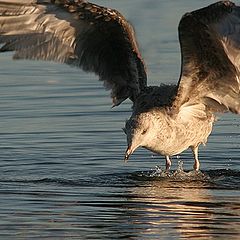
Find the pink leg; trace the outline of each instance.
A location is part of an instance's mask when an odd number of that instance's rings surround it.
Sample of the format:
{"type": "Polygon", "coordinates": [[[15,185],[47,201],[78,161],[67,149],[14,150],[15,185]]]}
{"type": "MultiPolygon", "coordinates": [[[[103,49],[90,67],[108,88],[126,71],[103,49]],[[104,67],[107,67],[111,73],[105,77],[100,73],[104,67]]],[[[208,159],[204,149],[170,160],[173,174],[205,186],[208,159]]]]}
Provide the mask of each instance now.
{"type": "Polygon", "coordinates": [[[166,169],[167,171],[170,170],[171,164],[171,160],[169,156],[167,155],[165,156],[166,162],[166,169]]]}
{"type": "Polygon", "coordinates": [[[199,171],[200,165],[198,157],[198,147],[200,146],[192,146],[191,148],[193,153],[195,162],[194,163],[193,167],[195,171],[199,171]]]}

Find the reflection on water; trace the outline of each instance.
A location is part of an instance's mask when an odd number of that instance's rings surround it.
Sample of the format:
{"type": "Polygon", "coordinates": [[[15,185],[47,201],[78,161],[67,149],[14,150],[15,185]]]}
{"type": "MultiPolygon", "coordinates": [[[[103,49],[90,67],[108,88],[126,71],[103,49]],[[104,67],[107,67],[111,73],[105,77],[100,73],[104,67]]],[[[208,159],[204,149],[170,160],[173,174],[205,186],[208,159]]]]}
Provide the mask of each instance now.
{"type": "MultiPolygon", "coordinates": [[[[173,171],[168,173],[163,172],[160,167],[150,170],[154,165],[164,165],[163,157],[152,156],[147,150],[138,150],[127,164],[123,164],[123,157],[126,146],[126,140],[122,128],[131,111],[131,104],[127,102],[115,109],[110,110],[111,102],[108,93],[103,91],[101,83],[97,81],[97,77],[68,66],[45,62],[11,61],[11,54],[5,53],[0,56],[0,147],[1,151],[0,186],[0,239],[139,239],[239,239],[240,205],[240,190],[239,141],[240,133],[238,116],[230,115],[221,116],[215,127],[207,146],[200,149],[201,164],[203,172],[198,174],[185,170],[192,169],[192,152],[186,152],[179,157],[184,163],[184,171],[176,166],[179,159],[173,158],[173,171]]],[[[177,36],[177,24],[183,13],[210,3],[210,1],[182,1],[124,0],[118,1],[98,0],[94,2],[119,9],[134,23],[142,51],[147,64],[150,84],[157,85],[161,82],[170,83],[175,82],[179,75],[180,57],[177,36]]]]}
{"type": "Polygon", "coordinates": [[[0,236],[16,236],[29,239],[43,237],[58,239],[136,239],[239,239],[239,221],[240,213],[239,192],[240,188],[235,183],[240,181],[240,172],[225,170],[213,170],[198,174],[181,171],[171,172],[171,177],[158,177],[149,175],[155,170],[150,171],[101,175],[82,179],[49,178],[30,180],[24,179],[0,180],[1,206],[0,211],[1,217],[0,236]],[[222,183],[227,176],[230,190],[226,190],[222,183]],[[188,176],[182,181],[182,175],[188,176]]]}
{"type": "MultiPolygon", "coordinates": [[[[181,181],[169,178],[157,180],[152,181],[148,181],[147,186],[143,186],[132,188],[132,194],[135,196],[130,200],[136,203],[135,207],[129,210],[135,213],[131,223],[140,226],[139,239],[151,238],[153,236],[161,236],[164,240],[169,236],[177,236],[182,239],[188,238],[191,239],[211,239],[220,237],[224,239],[224,235],[228,236],[231,235],[233,239],[238,239],[240,233],[239,226],[239,218],[240,212],[239,195],[231,196],[232,201],[229,203],[229,196],[219,196],[221,189],[214,189],[214,178],[208,178],[208,181],[204,176],[203,181],[199,180],[192,181],[191,178],[181,181]]],[[[238,172],[238,181],[240,176],[238,172]]]]}

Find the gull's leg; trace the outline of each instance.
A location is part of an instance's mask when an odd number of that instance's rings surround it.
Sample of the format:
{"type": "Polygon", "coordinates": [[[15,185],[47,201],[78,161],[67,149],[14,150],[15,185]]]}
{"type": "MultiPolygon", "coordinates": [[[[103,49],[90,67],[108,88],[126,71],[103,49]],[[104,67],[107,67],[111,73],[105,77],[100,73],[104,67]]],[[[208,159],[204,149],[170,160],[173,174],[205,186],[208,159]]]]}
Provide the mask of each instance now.
{"type": "Polygon", "coordinates": [[[165,156],[166,162],[166,171],[170,170],[171,164],[171,160],[169,156],[167,155],[165,156]]]}
{"type": "Polygon", "coordinates": [[[198,157],[198,151],[199,145],[195,146],[191,146],[192,151],[194,156],[194,160],[195,160],[193,167],[195,171],[198,171],[200,167],[200,165],[198,157]]]}

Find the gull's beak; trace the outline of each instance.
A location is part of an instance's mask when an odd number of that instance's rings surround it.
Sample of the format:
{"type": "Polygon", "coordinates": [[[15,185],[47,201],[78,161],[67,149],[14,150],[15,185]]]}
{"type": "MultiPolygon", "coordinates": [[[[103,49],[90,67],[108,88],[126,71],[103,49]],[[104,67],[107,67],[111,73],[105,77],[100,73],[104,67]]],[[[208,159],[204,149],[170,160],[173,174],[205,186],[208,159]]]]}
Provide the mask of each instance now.
{"type": "Polygon", "coordinates": [[[127,162],[131,154],[136,150],[138,146],[136,147],[128,146],[127,151],[126,149],[125,155],[124,162],[127,162]]]}
{"type": "Polygon", "coordinates": [[[133,151],[132,151],[131,147],[128,147],[125,153],[124,162],[127,162],[129,158],[133,151]]]}

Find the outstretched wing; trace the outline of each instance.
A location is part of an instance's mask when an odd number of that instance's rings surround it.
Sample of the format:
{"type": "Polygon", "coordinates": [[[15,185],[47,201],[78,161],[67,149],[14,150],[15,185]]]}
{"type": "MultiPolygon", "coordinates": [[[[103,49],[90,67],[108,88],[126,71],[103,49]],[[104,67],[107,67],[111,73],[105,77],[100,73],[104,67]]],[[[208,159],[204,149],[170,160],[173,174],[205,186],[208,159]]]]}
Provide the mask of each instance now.
{"type": "Polygon", "coordinates": [[[13,0],[0,0],[0,44],[2,44],[0,51],[15,51],[14,59],[22,59],[51,60],[78,66],[87,71],[95,72],[104,83],[105,87],[112,90],[111,95],[114,105],[118,105],[127,98],[134,100],[141,90],[145,88],[147,80],[145,66],[138,48],[133,28],[120,13],[115,10],[103,7],[80,0],[25,0],[21,1],[13,0]]]}
{"type": "MultiPolygon", "coordinates": [[[[175,112],[180,112],[186,107],[195,106],[197,112],[203,104],[209,108],[214,112],[222,112],[230,110],[231,112],[240,113],[240,7],[229,1],[221,1],[204,8],[185,14],[181,20],[179,26],[179,37],[181,46],[182,60],[181,76],[178,85],[178,92],[172,107],[175,112]],[[200,107],[196,107],[197,103],[200,107]]],[[[194,111],[194,107],[191,109],[194,111]]]]}

